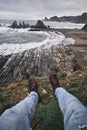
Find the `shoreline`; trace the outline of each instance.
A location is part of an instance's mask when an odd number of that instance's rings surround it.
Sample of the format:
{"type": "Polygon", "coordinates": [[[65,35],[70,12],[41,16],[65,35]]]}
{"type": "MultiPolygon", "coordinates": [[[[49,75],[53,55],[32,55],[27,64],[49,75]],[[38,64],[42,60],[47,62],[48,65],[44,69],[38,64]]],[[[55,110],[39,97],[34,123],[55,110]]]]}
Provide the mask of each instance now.
{"type": "MultiPolygon", "coordinates": [[[[85,47],[81,47],[84,45],[80,43],[79,43],[78,39],[78,37],[80,41],[81,40],[87,41],[85,36],[85,39],[81,39],[82,37],[82,32],[84,37],[84,33],[86,34],[87,32],[83,32],[82,30],[77,31],[69,29],[62,29],[62,30],[57,29],[55,30],[54,28],[55,33],[60,32],[64,34],[67,38],[70,37],[74,39],[75,40],[73,37],[77,38],[78,44],[73,45],[69,45],[66,43],[67,44],[63,49],[61,45],[60,47],[58,46],[59,38],[58,40],[56,44],[57,45],[54,45],[55,41],[54,39],[52,43],[52,38],[51,40],[50,38],[51,41],[50,41],[53,46],[50,51],[49,49],[48,51],[49,47],[48,45],[46,50],[43,46],[39,52],[38,49],[31,51],[33,50],[29,50],[26,54],[26,52],[24,52],[20,55],[15,55],[10,61],[4,68],[1,68],[1,86],[4,86],[10,84],[11,82],[20,81],[29,78],[29,77],[33,72],[33,75],[38,76],[45,76],[50,74],[50,72],[55,71],[59,72],[66,71],[66,72],[70,71],[70,69],[72,70],[73,61],[75,61],[78,66],[79,64],[80,68],[86,68],[87,64],[87,48],[85,47]],[[78,47],[74,46],[77,45],[78,47]],[[63,32],[64,30],[65,34],[63,32]],[[7,79],[6,77],[7,74],[7,79]]],[[[5,64],[4,60],[1,67],[5,64]]],[[[50,29],[49,31],[51,31],[50,29]]],[[[64,38],[65,40],[65,37],[64,38]]]]}
{"type": "Polygon", "coordinates": [[[64,34],[65,36],[70,38],[70,37],[74,39],[75,40],[75,44],[87,44],[87,31],[84,31],[80,29],[69,29],[55,28],[51,28],[50,30],[54,31],[58,31],[64,34]]]}
{"type": "MultiPolygon", "coordinates": [[[[78,60],[78,55],[77,57],[78,53],[80,58],[81,57],[82,60],[80,61],[84,62],[84,56],[81,56],[83,55],[79,53],[81,49],[83,54],[85,52],[86,54],[87,48],[87,31],[84,31],[80,29],[70,29],[66,28],[68,29],[56,28],[51,28],[48,30],[43,30],[45,31],[49,31],[60,32],[64,34],[66,38],[73,38],[75,40],[75,44],[71,45],[69,45],[70,49],[72,50],[75,55],[77,60],[78,60]]],[[[0,68],[2,68],[3,64],[5,64],[5,62],[9,59],[9,55],[3,56],[4,55],[0,56],[0,60],[1,60],[0,64],[0,68]]]]}
{"type": "Polygon", "coordinates": [[[87,66],[87,31],[84,31],[80,29],[52,29],[52,30],[61,32],[62,33],[66,36],[65,37],[73,38],[75,40],[75,44],[71,45],[69,45],[70,48],[75,56],[75,58],[80,65],[83,66],[87,66]]]}

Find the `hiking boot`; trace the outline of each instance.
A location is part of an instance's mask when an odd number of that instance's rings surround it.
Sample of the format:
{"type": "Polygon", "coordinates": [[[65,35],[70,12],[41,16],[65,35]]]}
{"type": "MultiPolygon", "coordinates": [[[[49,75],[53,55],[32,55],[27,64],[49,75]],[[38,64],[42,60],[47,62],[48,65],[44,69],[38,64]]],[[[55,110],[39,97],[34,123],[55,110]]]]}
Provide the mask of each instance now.
{"type": "Polygon", "coordinates": [[[30,92],[33,91],[37,92],[38,94],[38,86],[36,81],[35,78],[30,78],[29,80],[29,84],[30,92]]]}
{"type": "Polygon", "coordinates": [[[49,79],[54,91],[55,91],[56,88],[60,87],[59,81],[56,75],[54,74],[52,75],[50,75],[49,79]]]}
{"type": "Polygon", "coordinates": [[[35,78],[30,78],[28,83],[29,83],[30,92],[34,91],[35,92],[37,93],[39,98],[39,102],[41,102],[41,100],[40,96],[38,92],[38,86],[36,81],[35,78]]]}

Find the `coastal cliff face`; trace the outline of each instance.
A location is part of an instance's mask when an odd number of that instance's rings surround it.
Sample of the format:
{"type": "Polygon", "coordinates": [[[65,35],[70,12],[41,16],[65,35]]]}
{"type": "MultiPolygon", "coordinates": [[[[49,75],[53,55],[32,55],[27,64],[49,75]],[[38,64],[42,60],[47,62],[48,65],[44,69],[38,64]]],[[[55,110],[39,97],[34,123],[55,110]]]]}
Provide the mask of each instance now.
{"type": "Polygon", "coordinates": [[[55,52],[54,47],[48,48],[50,49],[45,48],[45,46],[41,46],[43,47],[33,49],[26,51],[23,52],[18,54],[13,55],[7,62],[3,68],[1,69],[0,76],[0,86],[4,86],[7,85],[12,82],[16,81],[20,81],[24,79],[28,79],[31,75],[37,76],[41,76],[50,74],[50,73],[52,69],[52,62],[53,54],[52,54],[53,52],[56,56],[58,61],[59,59],[60,61],[60,55],[56,50],[55,52]]]}
{"type": "MultiPolygon", "coordinates": [[[[14,82],[19,81],[23,81],[21,80],[27,79],[32,75],[39,77],[49,75],[51,74],[49,73],[61,71],[61,63],[64,66],[68,66],[63,68],[66,68],[70,66],[66,65],[65,64],[65,52],[66,48],[65,46],[61,44],[62,45],[56,45],[52,46],[46,45],[46,46],[44,45],[38,48],[28,50],[18,54],[13,55],[10,59],[9,57],[9,59],[1,70],[0,75],[0,86],[6,86],[11,83],[14,82]]],[[[71,60],[73,57],[72,55],[71,60]]]]}
{"type": "Polygon", "coordinates": [[[64,16],[62,17],[54,16],[49,19],[47,18],[44,19],[47,21],[53,21],[62,22],[66,22],[79,23],[87,23],[87,13],[83,13],[82,15],[76,16],[64,16]]]}

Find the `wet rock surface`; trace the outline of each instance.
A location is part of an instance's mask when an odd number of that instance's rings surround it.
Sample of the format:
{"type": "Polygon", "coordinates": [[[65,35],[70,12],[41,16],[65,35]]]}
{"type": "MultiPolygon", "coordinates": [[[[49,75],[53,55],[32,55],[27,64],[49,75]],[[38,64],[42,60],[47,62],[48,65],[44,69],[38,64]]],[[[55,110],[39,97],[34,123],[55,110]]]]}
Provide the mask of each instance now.
{"type": "Polygon", "coordinates": [[[11,57],[11,55],[5,56],[0,55],[0,71],[2,68],[10,57],[11,57]]]}
{"type": "Polygon", "coordinates": [[[21,53],[13,55],[7,62],[2,69],[0,75],[0,86],[5,86],[11,83],[12,82],[18,81],[22,81],[23,79],[27,79],[32,75],[39,77],[43,76],[48,75],[53,72],[60,72],[62,71],[61,67],[61,63],[64,64],[65,64],[65,53],[66,47],[63,45],[58,45],[50,46],[49,48],[44,45],[38,48],[33,49],[25,51],[21,53]]]}

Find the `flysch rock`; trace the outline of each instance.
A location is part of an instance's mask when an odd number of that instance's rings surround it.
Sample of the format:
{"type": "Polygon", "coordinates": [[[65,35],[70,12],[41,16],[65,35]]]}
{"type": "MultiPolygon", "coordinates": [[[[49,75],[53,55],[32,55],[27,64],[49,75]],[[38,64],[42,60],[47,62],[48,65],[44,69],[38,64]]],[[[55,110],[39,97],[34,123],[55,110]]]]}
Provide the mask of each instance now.
{"type": "Polygon", "coordinates": [[[11,83],[17,81],[21,81],[25,79],[27,79],[32,75],[39,77],[43,76],[48,75],[54,71],[56,71],[57,69],[57,71],[61,70],[61,65],[58,65],[59,61],[64,62],[65,58],[64,53],[65,46],[61,44],[62,45],[52,45],[54,46],[49,45],[45,44],[47,45],[44,45],[40,47],[28,50],[21,53],[15,54],[10,58],[2,69],[0,75],[0,86],[6,86],[11,83]],[[54,65],[54,58],[55,60],[57,65],[54,65]],[[63,51],[62,49],[63,47],[63,51]]]}

